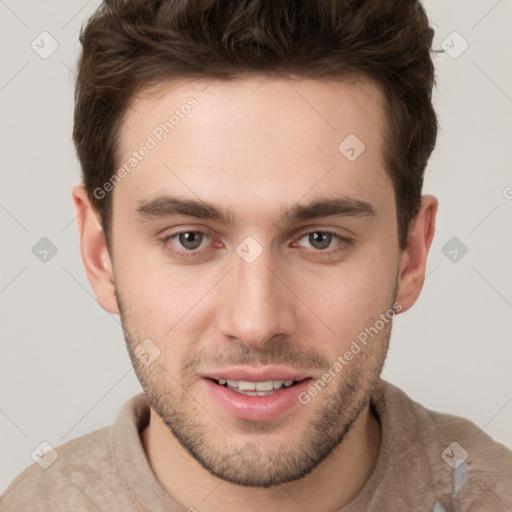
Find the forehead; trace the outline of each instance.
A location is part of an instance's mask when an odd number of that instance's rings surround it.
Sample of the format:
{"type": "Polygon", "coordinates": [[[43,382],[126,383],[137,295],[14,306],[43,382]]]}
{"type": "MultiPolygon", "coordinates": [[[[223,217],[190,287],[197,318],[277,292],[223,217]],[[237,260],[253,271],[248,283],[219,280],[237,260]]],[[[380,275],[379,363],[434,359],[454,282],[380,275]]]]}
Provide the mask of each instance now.
{"type": "Polygon", "coordinates": [[[141,131],[148,133],[153,132],[161,122],[169,121],[174,115],[175,119],[171,121],[173,131],[179,133],[178,126],[184,118],[189,117],[187,124],[195,127],[216,124],[221,121],[224,127],[216,126],[217,131],[208,135],[219,138],[226,132],[230,132],[232,128],[243,129],[238,135],[242,137],[249,128],[253,134],[272,136],[277,132],[281,143],[292,137],[299,127],[294,123],[300,121],[301,128],[315,130],[311,134],[326,132],[337,132],[336,137],[341,136],[348,128],[362,136],[384,118],[383,112],[384,100],[379,86],[369,79],[350,77],[336,81],[328,80],[269,78],[256,76],[242,79],[222,80],[183,80],[164,82],[142,90],[133,97],[124,116],[120,137],[121,148],[130,149],[141,131]],[[197,103],[193,110],[194,116],[188,116],[191,110],[186,106],[192,102],[197,103]]]}
{"type": "Polygon", "coordinates": [[[385,171],[383,156],[383,97],[378,87],[366,80],[327,81],[319,80],[266,79],[253,77],[233,80],[194,80],[164,83],[141,92],[133,99],[124,117],[119,139],[118,165],[129,171],[114,190],[114,203],[120,195],[135,207],[141,199],[164,193],[206,199],[210,202],[222,203],[229,196],[233,207],[250,212],[249,204],[259,204],[259,213],[280,197],[290,205],[309,194],[311,200],[315,194],[326,196],[333,192],[377,203],[382,190],[393,197],[391,182],[385,171]]]}

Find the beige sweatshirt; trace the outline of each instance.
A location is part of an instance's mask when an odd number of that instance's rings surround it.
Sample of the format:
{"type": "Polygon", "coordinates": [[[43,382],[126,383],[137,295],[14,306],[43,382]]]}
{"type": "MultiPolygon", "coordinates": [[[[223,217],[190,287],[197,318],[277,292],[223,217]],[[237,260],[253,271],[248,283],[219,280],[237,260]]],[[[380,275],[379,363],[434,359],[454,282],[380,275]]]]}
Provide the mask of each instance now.
{"type": "MultiPolygon", "coordinates": [[[[512,452],[492,439],[467,419],[428,410],[412,400],[402,390],[381,379],[372,398],[372,404],[381,424],[382,434],[381,448],[375,469],[359,494],[347,505],[337,512],[411,512],[512,512],[512,452]]],[[[139,434],[149,421],[149,407],[142,392],[125,403],[112,427],[106,427],[70,441],[49,452],[22,472],[12,483],[0,499],[0,512],[29,511],[174,512],[190,510],[208,512],[208,506],[200,502],[181,507],[160,485],[149,464],[139,434]]]]}

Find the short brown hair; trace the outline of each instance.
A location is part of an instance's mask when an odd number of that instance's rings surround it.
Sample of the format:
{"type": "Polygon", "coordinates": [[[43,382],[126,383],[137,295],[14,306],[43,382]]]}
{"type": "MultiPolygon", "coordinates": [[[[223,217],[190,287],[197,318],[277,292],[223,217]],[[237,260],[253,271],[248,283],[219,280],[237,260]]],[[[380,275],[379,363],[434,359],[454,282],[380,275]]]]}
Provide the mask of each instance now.
{"type": "Polygon", "coordinates": [[[92,203],[100,215],[107,240],[111,226],[112,193],[100,199],[93,192],[108,182],[119,164],[117,152],[121,122],[130,102],[137,92],[150,85],[182,78],[231,79],[249,75],[329,79],[342,79],[348,77],[368,77],[380,86],[386,101],[386,169],[394,185],[400,249],[405,249],[410,222],[418,214],[425,167],[435,144],[438,122],[430,99],[435,81],[431,50],[433,31],[419,0],[111,0],[103,3],[87,22],[80,35],[82,47],[76,83],[73,139],[81,166],[84,184],[92,203]]]}

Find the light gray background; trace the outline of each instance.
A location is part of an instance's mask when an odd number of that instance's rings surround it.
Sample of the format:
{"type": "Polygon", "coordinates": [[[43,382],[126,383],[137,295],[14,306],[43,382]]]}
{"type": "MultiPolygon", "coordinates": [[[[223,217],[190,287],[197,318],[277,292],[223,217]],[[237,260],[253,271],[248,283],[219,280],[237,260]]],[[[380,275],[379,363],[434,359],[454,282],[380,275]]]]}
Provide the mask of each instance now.
{"type": "MultiPolygon", "coordinates": [[[[122,403],[141,390],[127,354],[118,318],[103,311],[96,302],[82,266],[70,192],[80,177],[71,139],[73,107],[73,71],[78,53],[79,27],[100,2],[76,0],[35,1],[0,0],[0,54],[1,155],[0,222],[2,231],[0,289],[2,330],[0,427],[2,440],[0,491],[31,461],[30,454],[43,440],[54,446],[112,423],[122,403]],[[43,31],[49,32],[60,47],[45,60],[32,50],[31,43],[43,31]],[[57,254],[44,264],[35,257],[31,248],[43,237],[48,237],[58,248],[57,254]]],[[[428,0],[425,5],[436,30],[435,46],[440,49],[443,39],[453,55],[461,49],[461,40],[451,33],[457,31],[470,46],[456,60],[445,54],[436,57],[437,77],[435,104],[441,127],[436,148],[427,171],[425,193],[435,194],[440,201],[436,234],[431,251],[423,293],[413,310],[397,317],[384,376],[429,408],[467,417],[500,442],[512,448],[512,374],[511,370],[512,254],[512,202],[511,149],[512,77],[510,62],[512,4],[510,0],[428,0]],[[454,264],[441,250],[454,235],[468,247],[468,253],[454,264]]]]}

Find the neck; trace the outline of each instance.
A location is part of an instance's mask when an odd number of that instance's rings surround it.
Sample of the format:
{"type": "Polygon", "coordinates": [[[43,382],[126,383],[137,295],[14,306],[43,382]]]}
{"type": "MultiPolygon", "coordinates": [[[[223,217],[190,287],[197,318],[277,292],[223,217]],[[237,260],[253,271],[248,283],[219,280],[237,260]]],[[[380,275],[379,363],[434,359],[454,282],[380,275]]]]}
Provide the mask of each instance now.
{"type": "Polygon", "coordinates": [[[254,510],[254,503],[258,503],[258,510],[264,512],[278,510],[285,512],[297,511],[297,508],[322,512],[333,512],[343,507],[355,497],[366,483],[375,467],[380,448],[381,434],[379,422],[367,406],[361,413],[343,442],[318,466],[310,473],[299,480],[268,488],[255,488],[239,486],[219,479],[209,473],[179,444],[167,427],[151,408],[150,422],[141,434],[143,446],[157,479],[171,497],[187,510],[201,510],[206,508],[211,512],[248,512],[254,510]]]}

